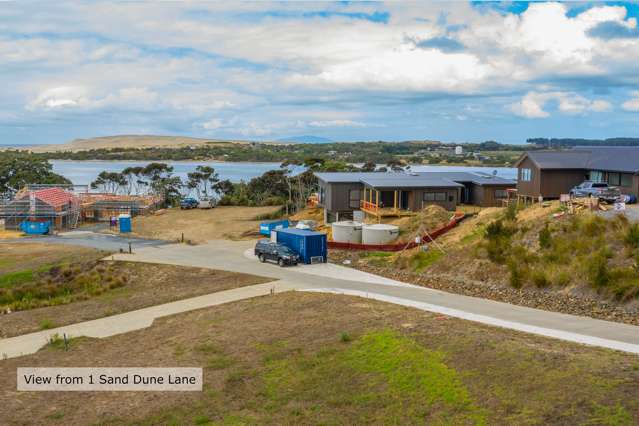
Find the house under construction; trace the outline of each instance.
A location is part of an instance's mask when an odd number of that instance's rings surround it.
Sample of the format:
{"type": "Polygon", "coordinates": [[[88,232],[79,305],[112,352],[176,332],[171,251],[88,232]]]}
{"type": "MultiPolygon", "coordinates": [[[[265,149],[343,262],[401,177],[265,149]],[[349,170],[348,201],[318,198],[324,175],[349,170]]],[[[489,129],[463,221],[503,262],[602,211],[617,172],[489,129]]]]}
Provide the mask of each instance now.
{"type": "Polygon", "coordinates": [[[125,195],[88,192],[88,186],[66,185],[29,185],[16,193],[11,199],[0,199],[0,219],[4,219],[5,229],[10,230],[20,230],[22,222],[49,222],[52,229],[57,230],[75,229],[81,221],[106,221],[121,214],[128,214],[132,216],[150,213],[162,205],[162,198],[150,195],[125,195]]]}
{"type": "Polygon", "coordinates": [[[74,193],[69,190],[59,187],[45,187],[39,188],[26,187],[16,193],[13,199],[0,202],[0,218],[4,219],[6,230],[20,230],[21,223],[26,221],[37,222],[49,222],[52,228],[58,230],[76,228],[80,217],[80,200],[74,193]]]}

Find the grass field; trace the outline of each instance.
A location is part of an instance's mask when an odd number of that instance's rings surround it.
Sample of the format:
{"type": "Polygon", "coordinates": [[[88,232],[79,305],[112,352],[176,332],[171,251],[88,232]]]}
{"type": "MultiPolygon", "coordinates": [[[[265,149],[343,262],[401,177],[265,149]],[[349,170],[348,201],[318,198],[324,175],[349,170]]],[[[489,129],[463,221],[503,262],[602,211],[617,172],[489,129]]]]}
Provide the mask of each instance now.
{"type": "Polygon", "coordinates": [[[183,233],[185,240],[197,243],[215,239],[237,239],[256,238],[258,234],[260,221],[254,219],[258,216],[276,211],[280,207],[252,207],[221,206],[207,210],[197,209],[190,210],[168,209],[163,215],[141,216],[134,218],[133,225],[134,234],[142,237],[169,240],[181,239],[183,233]]]}
{"type": "Polygon", "coordinates": [[[287,293],[239,302],[164,318],[147,329],[103,339],[74,339],[68,353],[54,345],[33,355],[0,361],[0,382],[7,384],[0,389],[0,416],[6,424],[40,423],[55,424],[153,425],[162,424],[373,424],[630,425],[639,423],[639,358],[631,355],[573,344],[486,326],[365,299],[333,295],[287,293]],[[204,368],[204,391],[179,393],[15,392],[17,366],[200,366],[204,368]]]}

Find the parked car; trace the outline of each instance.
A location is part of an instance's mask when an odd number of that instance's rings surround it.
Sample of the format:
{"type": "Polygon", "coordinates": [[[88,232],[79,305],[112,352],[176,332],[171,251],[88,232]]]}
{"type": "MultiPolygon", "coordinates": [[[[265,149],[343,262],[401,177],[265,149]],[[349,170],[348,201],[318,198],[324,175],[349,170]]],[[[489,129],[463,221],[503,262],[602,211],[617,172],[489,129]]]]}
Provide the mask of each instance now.
{"type": "Polygon", "coordinates": [[[255,247],[254,252],[262,264],[268,260],[276,262],[282,267],[286,265],[297,265],[299,261],[299,256],[292,250],[283,244],[272,242],[266,239],[258,241],[255,247]]]}
{"type": "Polygon", "coordinates": [[[570,195],[577,197],[595,197],[601,200],[612,203],[618,200],[621,194],[618,188],[609,186],[606,182],[602,182],[585,181],[570,190],[570,195]]]}
{"type": "Polygon", "coordinates": [[[185,198],[180,201],[180,208],[183,209],[193,209],[198,207],[198,201],[197,199],[188,197],[189,198],[185,198]]]}
{"type": "Polygon", "coordinates": [[[198,208],[203,209],[207,209],[214,208],[216,205],[215,200],[211,199],[204,198],[200,199],[198,204],[198,208]]]}

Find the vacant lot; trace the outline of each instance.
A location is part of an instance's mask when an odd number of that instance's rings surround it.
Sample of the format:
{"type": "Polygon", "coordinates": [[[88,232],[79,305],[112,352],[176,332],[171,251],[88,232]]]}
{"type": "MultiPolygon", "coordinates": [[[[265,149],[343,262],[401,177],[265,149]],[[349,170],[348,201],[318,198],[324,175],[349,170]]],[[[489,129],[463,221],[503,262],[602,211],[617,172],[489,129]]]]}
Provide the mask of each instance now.
{"type": "Polygon", "coordinates": [[[67,303],[14,312],[0,316],[0,337],[7,337],[102,317],[169,302],[239,287],[267,282],[268,279],[251,275],[206,269],[130,262],[102,262],[95,268],[104,271],[101,276],[103,281],[110,277],[115,277],[110,283],[125,278],[117,285],[107,285],[102,292],[82,292],[81,297],[70,299],[67,303]]]}
{"type": "Polygon", "coordinates": [[[5,276],[8,274],[29,270],[33,271],[42,270],[50,266],[75,261],[92,260],[104,257],[106,253],[95,249],[80,247],[60,245],[55,245],[39,243],[22,242],[20,243],[0,243],[0,276],[5,276]]]}
{"type": "Polygon", "coordinates": [[[204,210],[198,209],[189,210],[169,209],[162,215],[142,216],[135,218],[133,224],[134,234],[142,237],[169,240],[180,239],[183,233],[185,239],[197,243],[215,239],[240,239],[255,238],[258,234],[259,221],[254,219],[260,215],[271,213],[279,209],[276,207],[249,207],[221,206],[213,209],[204,210]]]}
{"type": "Polygon", "coordinates": [[[639,359],[635,356],[523,334],[364,299],[333,295],[289,293],[234,303],[164,318],[149,328],[101,340],[79,339],[67,353],[52,347],[30,356],[0,361],[0,417],[8,424],[208,424],[353,424],[376,423],[409,424],[566,424],[627,425],[639,423],[639,359]],[[204,370],[204,392],[189,393],[16,392],[16,368],[22,366],[202,366],[204,370]]]}

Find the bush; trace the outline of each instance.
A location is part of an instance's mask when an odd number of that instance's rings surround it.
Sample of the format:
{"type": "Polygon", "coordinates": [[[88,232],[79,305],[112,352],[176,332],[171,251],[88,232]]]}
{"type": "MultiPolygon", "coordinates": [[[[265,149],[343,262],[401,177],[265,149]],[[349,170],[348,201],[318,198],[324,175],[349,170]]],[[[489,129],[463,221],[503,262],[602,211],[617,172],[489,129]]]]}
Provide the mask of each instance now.
{"type": "Polygon", "coordinates": [[[624,237],[624,243],[633,248],[639,248],[639,224],[636,223],[629,226],[624,237]]]}
{"type": "Polygon", "coordinates": [[[589,282],[596,287],[605,287],[610,281],[610,272],[608,266],[608,257],[605,249],[601,249],[588,259],[587,273],[589,282]]]}
{"type": "Polygon", "coordinates": [[[518,207],[516,203],[510,203],[506,208],[505,212],[504,213],[504,217],[506,220],[515,221],[517,218],[518,207]]]}
{"type": "Polygon", "coordinates": [[[539,232],[538,238],[539,240],[539,244],[541,248],[545,249],[549,248],[552,244],[552,235],[549,228],[548,224],[545,224],[544,228],[542,228],[539,232]]]}
{"type": "Polygon", "coordinates": [[[532,280],[535,286],[539,288],[543,288],[548,287],[550,283],[544,271],[542,270],[535,270],[532,275],[532,280]]]}
{"type": "Polygon", "coordinates": [[[510,275],[509,279],[511,287],[518,289],[522,288],[525,283],[526,279],[526,270],[525,266],[521,264],[514,259],[510,259],[507,264],[510,275]]]}

